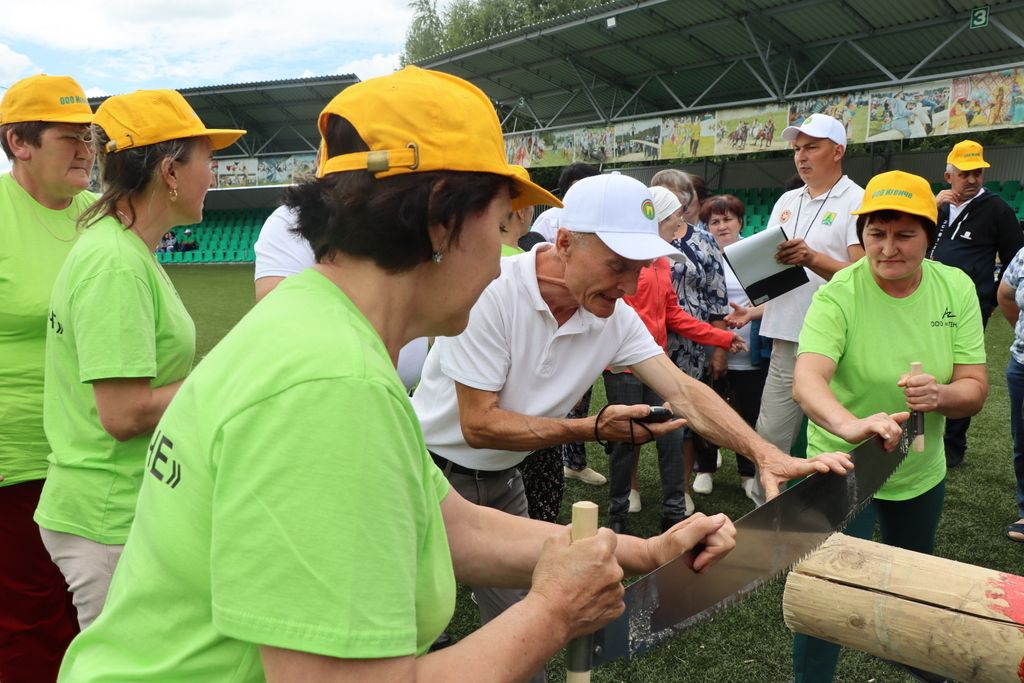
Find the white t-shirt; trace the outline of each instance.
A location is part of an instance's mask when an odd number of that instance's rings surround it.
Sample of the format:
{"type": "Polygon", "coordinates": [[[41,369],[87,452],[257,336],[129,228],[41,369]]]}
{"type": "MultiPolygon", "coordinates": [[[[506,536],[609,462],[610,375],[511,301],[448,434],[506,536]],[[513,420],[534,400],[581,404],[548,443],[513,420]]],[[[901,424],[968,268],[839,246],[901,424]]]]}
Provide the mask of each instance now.
{"type": "Polygon", "coordinates": [[[549,242],[554,242],[558,228],[558,221],[562,208],[553,207],[546,210],[539,215],[531,227],[531,231],[541,234],[549,242]]]}
{"type": "MultiPolygon", "coordinates": [[[[728,301],[744,307],[750,307],[751,303],[748,297],[728,262],[723,259],[723,266],[725,277],[727,296],[728,301]]],[[[727,366],[729,370],[752,370],[756,368],[751,361],[751,353],[749,350],[743,353],[727,354],[727,366]]],[[[752,324],[748,323],[741,328],[733,330],[744,339],[749,349],[751,338],[752,324]]]]}
{"type": "MultiPolygon", "coordinates": [[[[255,255],[255,280],[267,277],[288,277],[315,265],[314,251],[306,239],[291,230],[299,221],[296,212],[289,207],[280,206],[265,221],[254,247],[255,255]]],[[[423,337],[410,342],[401,349],[396,369],[404,385],[410,390],[418,383],[428,350],[427,338],[423,337]]]]}
{"type": "MultiPolygon", "coordinates": [[[[864,190],[844,174],[830,192],[815,198],[810,197],[806,186],[784,193],[773,208],[766,228],[782,227],[788,238],[803,238],[810,248],[841,261],[849,260],[848,246],[860,244],[856,234],[856,218],[850,212],[860,207],[864,190]]],[[[797,342],[804,319],[815,291],[826,281],[809,269],[805,268],[809,281],[797,288],[769,301],[765,306],[760,332],[765,337],[797,342]]]]}
{"type": "Polygon", "coordinates": [[[536,274],[536,254],[552,247],[542,243],[529,252],[501,260],[501,276],[489,285],[471,311],[467,329],[458,337],[438,338],[427,357],[423,377],[411,400],[421,424],[428,449],[464,467],[494,471],[516,466],[527,456],[525,452],[483,448],[475,449],[466,444],[462,433],[454,381],[475,389],[497,392],[500,409],[537,417],[563,418],[606,367],[625,368],[663,353],[633,309],[621,299],[609,318],[599,318],[581,308],[560,327],[540,294],[536,274]]]}

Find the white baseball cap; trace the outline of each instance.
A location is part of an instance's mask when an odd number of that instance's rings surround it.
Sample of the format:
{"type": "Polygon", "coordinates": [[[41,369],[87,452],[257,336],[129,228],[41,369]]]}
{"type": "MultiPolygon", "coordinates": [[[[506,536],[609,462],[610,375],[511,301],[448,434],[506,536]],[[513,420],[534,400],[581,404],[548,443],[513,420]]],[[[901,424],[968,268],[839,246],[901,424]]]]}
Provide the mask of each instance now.
{"type": "Polygon", "coordinates": [[[783,130],[782,137],[785,141],[793,142],[801,132],[813,138],[828,139],[839,145],[846,146],[847,141],[845,128],[839,121],[831,116],[815,113],[807,117],[797,126],[789,126],[783,130]]]}
{"type": "Polygon", "coordinates": [[[644,261],[666,256],[678,261],[685,257],[680,252],[659,236],[654,202],[650,190],[638,180],[616,173],[611,173],[585,178],[575,183],[566,193],[563,199],[564,207],[558,217],[558,225],[576,233],[592,233],[597,235],[605,245],[618,255],[631,260],[644,261]]]}

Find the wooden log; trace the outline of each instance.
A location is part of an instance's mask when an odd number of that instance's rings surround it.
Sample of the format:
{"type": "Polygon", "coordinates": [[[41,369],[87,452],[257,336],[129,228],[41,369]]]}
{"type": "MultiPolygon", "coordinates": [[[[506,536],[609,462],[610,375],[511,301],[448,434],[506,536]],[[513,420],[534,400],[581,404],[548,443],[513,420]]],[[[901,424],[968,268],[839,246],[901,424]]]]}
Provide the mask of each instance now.
{"type": "Polygon", "coordinates": [[[783,599],[784,620],[789,629],[960,681],[1021,683],[1024,679],[1024,578],[1013,575],[837,534],[789,573],[783,599]]]}

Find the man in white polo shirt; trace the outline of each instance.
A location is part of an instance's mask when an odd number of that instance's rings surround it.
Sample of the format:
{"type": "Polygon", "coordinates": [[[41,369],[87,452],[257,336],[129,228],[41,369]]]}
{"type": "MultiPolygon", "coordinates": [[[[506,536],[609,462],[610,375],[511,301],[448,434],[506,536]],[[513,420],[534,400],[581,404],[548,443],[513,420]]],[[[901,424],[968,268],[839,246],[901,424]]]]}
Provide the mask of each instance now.
{"type": "MultiPolygon", "coordinates": [[[[649,405],[609,405],[594,417],[564,418],[570,407],[607,367],[627,369],[669,403],[674,412],[717,443],[744,454],[760,464],[764,483],[773,496],[781,482],[816,471],[844,472],[852,465],[846,455],[834,454],[810,461],[790,458],[756,435],[710,388],[682,373],[652,338],[637,314],[620,297],[635,293],[639,272],[652,258],[681,255],[658,236],[653,203],[649,190],[640,182],[617,173],[581,179],[566,194],[555,244],[540,244],[530,252],[502,259],[500,276],[486,290],[472,310],[467,329],[456,338],[439,338],[430,352],[412,402],[420,420],[428,449],[455,489],[472,502],[527,517],[526,499],[517,466],[530,451],[574,440],[645,441],[683,426],[682,420],[641,426],[632,421],[649,414],[649,405]]],[[[474,588],[484,624],[520,598],[523,592],[504,589],[474,588]]],[[[665,519],[666,528],[681,520],[665,519]]]]}
{"type": "Polygon", "coordinates": [[[789,239],[780,244],[776,257],[778,262],[805,267],[809,282],[766,303],[759,334],[773,339],[772,353],[757,426],[757,433],[784,452],[789,452],[796,438],[804,415],[792,397],[792,375],[801,327],[815,291],[838,271],[865,255],[856,234],[856,217],[850,214],[860,206],[864,190],[842,173],[842,162],[846,145],[845,127],[830,115],[812,114],[799,125],[787,127],[781,136],[793,145],[796,168],[805,186],[782,194],[773,209],[767,226],[769,230],[780,225],[789,239]]]}

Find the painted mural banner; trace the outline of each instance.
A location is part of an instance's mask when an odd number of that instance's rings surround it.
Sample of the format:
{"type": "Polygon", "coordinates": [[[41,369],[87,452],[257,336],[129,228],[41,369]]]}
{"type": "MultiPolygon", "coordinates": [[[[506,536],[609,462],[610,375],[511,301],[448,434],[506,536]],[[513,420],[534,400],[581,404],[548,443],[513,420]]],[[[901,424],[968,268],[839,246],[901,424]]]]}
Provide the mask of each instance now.
{"type": "Polygon", "coordinates": [[[782,130],[816,112],[832,116],[844,125],[849,143],[876,142],[952,134],[959,135],[973,131],[1024,126],[1024,68],[1010,68],[963,77],[867,91],[857,91],[792,100],[784,104],[771,104],[618,122],[605,125],[506,134],[505,139],[508,162],[528,167],[563,166],[577,161],[598,165],[607,163],[679,160],[787,149],[788,145],[781,137],[782,130]]]}

